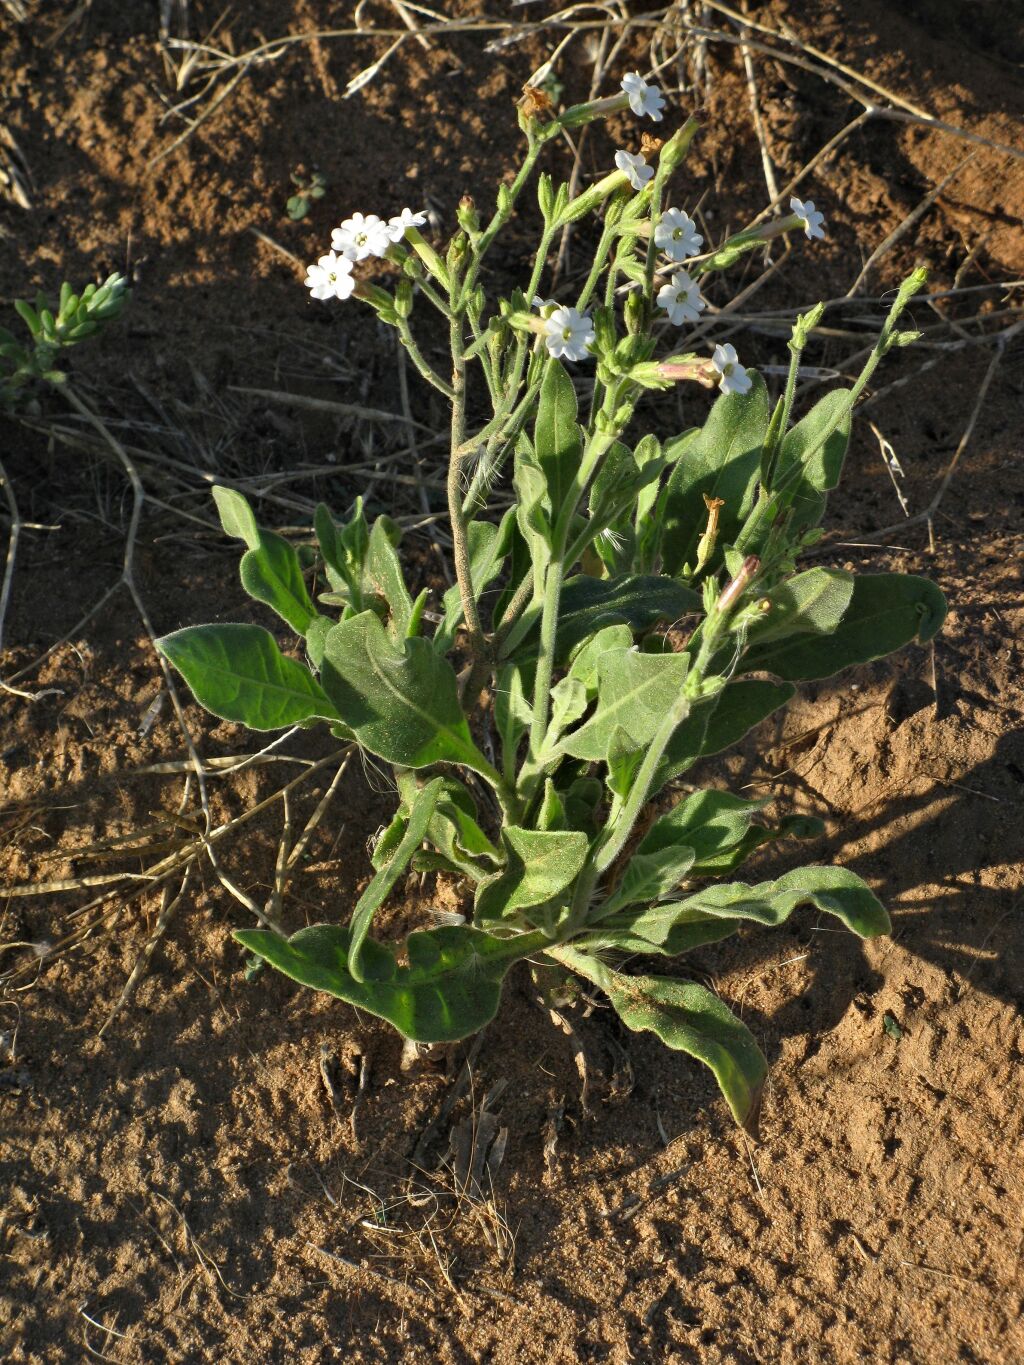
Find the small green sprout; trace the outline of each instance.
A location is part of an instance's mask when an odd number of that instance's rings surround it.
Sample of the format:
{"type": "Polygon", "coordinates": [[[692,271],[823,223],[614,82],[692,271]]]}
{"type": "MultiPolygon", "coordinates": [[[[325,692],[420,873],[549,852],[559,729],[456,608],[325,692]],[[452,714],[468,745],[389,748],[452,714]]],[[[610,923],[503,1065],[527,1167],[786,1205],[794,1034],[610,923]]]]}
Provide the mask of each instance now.
{"type": "Polygon", "coordinates": [[[315,172],[309,177],[293,171],[290,178],[297,191],[287,200],[286,211],[291,221],[300,221],[306,217],[313,202],[322,198],[325,193],[327,182],[325,177],[320,172],[315,172]]]}

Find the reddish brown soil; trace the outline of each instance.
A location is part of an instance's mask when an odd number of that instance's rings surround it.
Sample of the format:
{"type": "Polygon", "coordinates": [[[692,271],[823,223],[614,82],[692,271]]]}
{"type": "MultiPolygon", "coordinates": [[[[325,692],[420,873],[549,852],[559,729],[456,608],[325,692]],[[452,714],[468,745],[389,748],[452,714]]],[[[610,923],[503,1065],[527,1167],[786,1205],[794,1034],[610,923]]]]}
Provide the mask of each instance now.
{"type": "MultiPolygon", "coordinates": [[[[834,562],[931,574],[949,595],[951,615],[936,644],[812,689],[735,755],[699,776],[826,817],[827,834],[802,855],[854,867],[893,908],[894,936],[865,946],[804,914],[779,934],[747,933],[684,962],[744,1015],[773,1063],[759,1147],[733,1128],[707,1074],[648,1037],[623,1034],[603,1010],[569,1012],[587,1057],[588,1103],[568,1041],[517,975],[473,1058],[472,1087],[428,1139],[465,1052],[403,1072],[399,1040],[382,1025],[265,972],[250,981],[229,929],[251,921],[204,864],[180,902],[136,993],[102,1039],[97,1038],[157,920],[159,895],[87,911],[88,890],[4,898],[0,967],[24,969],[0,1000],[0,1357],[15,1362],[297,1361],[584,1362],[1018,1362],[1024,1358],[1021,864],[1024,754],[1021,672],[1021,342],[1010,344],[934,526],[856,545],[900,514],[866,418],[857,425],[848,486],[830,510],[834,562]],[[448,1137],[503,1082],[493,1106],[509,1142],[488,1200],[456,1193],[448,1137]],[[72,952],[45,950],[88,922],[96,930],[72,952]],[[338,1107],[320,1077],[324,1048],[338,1107]]],[[[552,38],[488,55],[485,33],[405,45],[360,95],[338,98],[349,78],[384,49],[382,40],[324,40],[252,69],[181,147],[147,165],[185,126],[162,115],[176,97],[157,48],[157,7],[65,1],[0,29],[0,110],[33,175],[31,212],[0,200],[0,299],[130,266],[136,290],[125,321],[75,363],[76,382],[147,460],[150,491],[135,573],[156,629],[248,612],[220,537],[180,514],[206,517],[202,473],[261,474],[336,457],[338,473],[302,486],[343,508],[362,484],[344,465],[395,448],[394,430],[271,407],[228,386],[290,388],[396,410],[391,341],[359,315],[309,306],[291,264],[250,227],[309,259],[343,210],[428,202],[448,225],[463,191],[486,201],[516,146],[511,100],[552,38]],[[304,224],[283,218],[290,169],[323,169],[331,189],[304,224]],[[153,449],[184,467],[186,483],[161,483],[153,449]]],[[[171,710],[139,729],[162,681],[145,632],[122,593],[21,683],[37,700],[5,694],[0,752],[1,881],[8,888],[140,868],[140,857],[82,854],[96,840],[150,828],[136,844],[174,841],[182,777],[141,771],[184,754],[171,710]]],[[[764,25],[790,24],[810,42],[944,120],[1020,146],[1022,44],[998,4],[773,3],[749,7],[764,25]]],[[[120,469],[51,435],[69,424],[58,397],[44,396],[44,422],[3,424],[0,448],[25,519],[60,531],[26,531],[7,626],[6,679],[66,633],[119,572],[128,504],[120,469]]],[[[756,302],[786,306],[844,294],[865,258],[972,148],[941,133],[881,120],[861,131],[807,189],[829,216],[828,242],[785,266],[756,302]]],[[[964,287],[1024,275],[1024,164],[982,147],[868,281],[878,295],[919,259],[948,287],[972,248],[964,287]]],[[[993,351],[970,346],[892,357],[879,383],[906,376],[866,413],[899,452],[912,512],[924,508],[962,435],[993,351]]],[[[285,905],[289,923],[345,917],[368,875],[367,841],[390,812],[383,778],[352,764],[285,905]]],[[[761,163],[735,50],[714,47],[707,127],[691,165],[694,198],[711,187],[718,226],[743,220],[764,201],[761,163]]],[[[796,66],[759,67],[761,101],[781,182],[858,111],[796,66]]],[[[348,24],[352,6],[265,3],[230,12],[217,39],[241,52],[266,37],[348,24]]],[[[271,885],[282,816],[276,803],[220,846],[222,870],[262,904],[271,885]]],[[[214,820],[236,817],[278,789],[294,765],[269,765],[210,782],[214,820]]],[[[381,928],[396,933],[457,902],[452,887],[411,879],[381,928]]],[[[204,756],[252,752],[251,738],[186,706],[204,756]]],[[[997,291],[938,306],[960,317],[1013,304],[997,291]]],[[[783,338],[750,332],[743,345],[764,364],[785,360],[783,338]]],[[[569,91],[586,87],[590,68],[579,43],[559,71],[569,91]]],[[[327,786],[329,766],[292,803],[297,829],[327,786]]],[[[407,487],[382,481],[375,506],[417,510],[407,487]]],[[[221,7],[194,3],[192,33],[204,37],[221,7]]],[[[321,758],[330,742],[309,735],[286,752],[321,758]]],[[[764,876],[798,859],[790,849],[753,869],[764,876]]],[[[813,359],[825,366],[852,348],[839,338],[813,359]]],[[[516,273],[517,242],[498,268],[516,273]]]]}

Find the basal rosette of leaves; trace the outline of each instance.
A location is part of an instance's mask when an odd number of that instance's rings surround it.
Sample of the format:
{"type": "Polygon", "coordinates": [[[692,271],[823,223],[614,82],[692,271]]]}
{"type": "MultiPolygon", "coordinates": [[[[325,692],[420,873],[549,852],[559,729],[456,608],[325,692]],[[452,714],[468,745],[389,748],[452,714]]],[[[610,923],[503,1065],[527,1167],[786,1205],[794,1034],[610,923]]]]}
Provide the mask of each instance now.
{"type": "Polygon", "coordinates": [[[700,125],[693,116],[652,151],[617,154],[616,168],[575,199],[543,173],[536,187],[544,224],[529,281],[509,299],[489,300],[481,269],[553,136],[619,108],[662,120],[663,97],[633,72],[620,95],[555,113],[540,91],[528,90],[520,109],[526,157],[486,225],[464,199],[456,232],[442,252],[425,240],[423,214],[352,215],[306,281],[317,299],[362,299],[396,329],[414,364],[452,407],[448,502],[457,584],[430,613],[408,586],[393,522],[367,517],[361,500],[342,522],[321,505],[314,521],[319,564],[310,579],[293,544],[259,525],[247,500],[225,487],[214,492],[225,532],[242,542],[241,584],[301,638],[300,660],[256,624],[189,625],[159,642],[205,708],[261,731],[321,723],[394,768],[399,808],[373,851],[375,873],[347,925],[317,924],[286,938],[267,930],[237,931],[237,940],[290,977],[388,1020],[409,1039],[437,1043],[466,1037],[495,1016],[505,975],[520,960],[586,981],[603,992],[628,1028],[647,1031],[710,1066],[738,1123],[754,1131],[767,1065],[751,1033],[717,996],[696,981],[638,971],[634,959],[673,958],[754,925],[776,927],[802,906],[831,916],[863,939],[888,932],[889,916],[869,886],[845,868],[810,865],[765,883],[737,880],[742,861],[763,844],[820,830],[813,819],[766,820],[763,803],[712,788],[680,792],[679,780],[698,760],[726,749],[792,698],[796,682],[823,678],[936,634],[946,609],[938,588],[920,577],[797,567],[839,480],[856,402],[885,353],[914,339],[898,322],[925,276],[918,272],[901,287],[861,376],[793,419],[800,355],[823,310],[814,307],[794,326],[788,382],[774,404],[760,375],[741,366],[732,345],[656,358],[664,328],[691,325],[705,307],[698,283],[781,231],[822,236],[822,214],[796,199],[790,214],[707,250],[691,216],[667,202],[671,181],[700,125]],[[419,929],[398,947],[372,937],[373,917],[407,869],[443,870],[463,878],[473,894],[472,922],[419,929]],[[720,386],[707,420],[666,441],[630,429],[640,395],[680,383],[720,386]],[[580,292],[560,302],[539,296],[551,250],[565,226],[591,214],[601,221],[593,265],[580,292]],[[451,342],[451,377],[434,372],[418,343],[437,319],[451,342]],[[393,293],[356,276],[355,266],[386,255],[403,273],[393,293]],[[499,518],[488,507],[496,486],[514,490],[514,505],[499,518]],[[578,393],[570,367],[593,366],[578,393]]]}

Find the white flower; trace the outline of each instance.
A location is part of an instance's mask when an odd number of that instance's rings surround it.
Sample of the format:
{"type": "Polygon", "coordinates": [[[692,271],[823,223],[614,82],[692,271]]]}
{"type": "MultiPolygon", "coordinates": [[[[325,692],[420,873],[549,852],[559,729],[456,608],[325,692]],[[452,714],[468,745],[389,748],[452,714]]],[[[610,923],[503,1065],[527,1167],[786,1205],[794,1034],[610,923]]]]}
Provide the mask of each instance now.
{"type": "Polygon", "coordinates": [[[534,295],[531,301],[533,307],[537,309],[544,318],[550,317],[551,313],[558,307],[556,300],[550,299],[543,299],[538,295],[534,295]]]}
{"type": "Polygon", "coordinates": [[[308,267],[304,285],[310,289],[313,299],[326,300],[335,297],[341,300],[347,299],[353,292],[356,282],[353,276],[352,260],[345,256],[340,256],[333,250],[320,258],[317,263],[308,267]]]}
{"type": "Polygon", "coordinates": [[[705,301],[701,298],[698,285],[685,270],[679,270],[673,273],[669,282],[662,286],[657,295],[657,303],[668,315],[671,322],[677,326],[699,320],[700,313],[706,306],[705,301]]]}
{"type": "Polygon", "coordinates": [[[620,150],[615,153],[614,161],[617,168],[626,174],[633,188],[638,191],[642,190],[648,181],[654,177],[654,170],[647,165],[642,155],[620,150]]]}
{"type": "Polygon", "coordinates": [[[389,227],[376,215],[366,215],[357,212],[332,231],[332,249],[357,262],[371,255],[381,257],[385,255],[390,244],[389,227]]]}
{"type": "Polygon", "coordinates": [[[392,243],[397,243],[402,240],[407,229],[411,227],[420,227],[426,223],[426,214],[422,212],[413,212],[407,207],[398,215],[389,218],[386,228],[387,234],[392,243]]]}
{"type": "Polygon", "coordinates": [[[589,357],[589,346],[595,339],[595,332],[589,316],[570,306],[559,306],[544,320],[544,342],[552,357],[573,360],[582,360],[589,357]]]}
{"type": "Polygon", "coordinates": [[[745,394],[751,387],[752,382],[746,371],[739,364],[735,348],[731,344],[717,345],[712,358],[712,365],[720,376],[720,388],[723,393],[745,394]]]}
{"type": "Polygon", "coordinates": [[[698,254],[704,241],[703,236],[697,232],[694,220],[685,212],[676,208],[668,208],[663,213],[655,229],[654,239],[657,247],[663,251],[674,261],[680,261],[698,254]]]}
{"type": "Polygon", "coordinates": [[[627,94],[632,111],[638,116],[648,116],[655,121],[661,121],[663,117],[662,111],[665,105],[665,101],[658,86],[647,83],[638,72],[627,73],[621,82],[621,88],[627,94]]]}
{"type": "Polygon", "coordinates": [[[825,234],[823,229],[824,221],[824,214],[815,209],[813,201],[802,201],[794,196],[790,202],[791,211],[802,221],[807,239],[818,238],[824,239],[825,234]]]}

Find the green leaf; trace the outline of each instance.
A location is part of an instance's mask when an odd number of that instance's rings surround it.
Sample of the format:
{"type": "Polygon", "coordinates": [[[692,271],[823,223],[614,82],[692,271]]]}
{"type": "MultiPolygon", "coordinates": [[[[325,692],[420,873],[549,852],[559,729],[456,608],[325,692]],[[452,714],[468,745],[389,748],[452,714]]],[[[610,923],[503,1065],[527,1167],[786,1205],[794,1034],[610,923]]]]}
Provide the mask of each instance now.
{"type": "Polygon", "coordinates": [[[521,671],[512,664],[499,670],[495,689],[493,705],[495,724],[501,743],[504,770],[508,776],[514,771],[515,758],[521,741],[531,728],[533,712],[525,693],[521,671]]]}
{"type": "Polygon", "coordinates": [[[246,551],[240,562],[240,574],[242,585],[250,596],[268,605],[298,633],[304,636],[318,617],[307,590],[298,556],[293,546],[277,534],[261,530],[259,549],[246,551]]]}
{"type": "Polygon", "coordinates": [[[582,644],[572,656],[569,676],[581,682],[590,700],[596,696],[598,683],[598,668],[601,657],[611,649],[629,649],[633,643],[632,629],[624,624],[604,627],[582,644]]]}
{"type": "Polygon", "coordinates": [[[367,610],[334,626],[326,638],[321,681],[340,718],[354,731],[363,746],[389,762],[417,769],[442,761],[460,763],[486,775],[494,774],[491,766],[473,743],[459,700],[455,673],[448,661],[435,653],[430,643],[420,638],[392,642],[378,616],[367,610]]]}
{"type": "Polygon", "coordinates": [[[583,759],[602,760],[606,758],[616,728],[623,729],[635,748],[641,748],[651,740],[683,688],[689,668],[689,656],[684,654],[650,655],[631,649],[609,650],[598,663],[598,699],[596,711],[584,724],[561,740],[558,751],[583,759]]]}
{"type": "Polygon", "coordinates": [[[496,1015],[503,978],[514,963],[543,947],[544,937],[540,932],[501,939],[469,926],[449,926],[412,933],[406,942],[408,965],[399,965],[392,951],[371,939],[363,947],[364,982],[356,981],[348,969],[350,930],[324,923],[305,928],[287,939],[267,930],[239,930],[233,935],[242,945],[297,982],[332,995],[390,1022],[406,1037],[422,1043],[454,1042],[482,1028],[496,1015]]]}
{"type": "Polygon", "coordinates": [[[732,542],[750,509],[760,468],[761,452],[769,422],[769,398],[763,379],[753,372],[751,389],[745,394],[722,394],[716,401],[702,430],[688,442],[684,456],[676,463],[667,485],[662,506],[663,531],[662,554],[665,571],[674,576],[696,561],[697,544],[707,526],[708,515],[704,496],[724,499],[720,514],[718,543],[732,542]]]}
{"type": "Polygon", "coordinates": [[[378,518],[371,529],[363,573],[363,602],[369,593],[381,598],[388,608],[393,635],[400,640],[409,633],[413,602],[405,582],[397,551],[389,536],[386,520],[378,518]]]}
{"type": "Polygon", "coordinates": [[[579,947],[596,953],[611,950],[632,954],[677,956],[730,936],[740,928],[742,922],[726,920],[677,903],[662,903],[655,905],[621,910],[600,920],[594,927],[573,941],[579,947]]]}
{"type": "Polygon", "coordinates": [[[762,1093],[767,1074],[766,1062],[752,1034],[716,995],[697,983],[650,976],[627,976],[610,970],[586,954],[563,949],[556,954],[561,961],[604,991],[625,1025],[633,1031],[652,1031],[669,1047],[695,1057],[710,1067],[738,1124],[755,1139],[762,1093]]]}
{"type": "Polygon", "coordinates": [[[630,859],[617,885],[602,907],[603,912],[610,913],[636,903],[657,900],[671,893],[691,868],[695,859],[695,851],[680,840],[677,844],[662,843],[645,851],[637,850],[630,859]]]}
{"type": "Polygon", "coordinates": [[[924,643],[931,639],[942,625],[946,609],[944,596],[931,581],[909,574],[858,575],[854,580],[851,601],[837,629],[832,635],[816,638],[803,635],[752,646],[744,656],[741,665],[744,671],[763,670],[786,680],[811,680],[830,677],[849,666],[878,659],[913,641],[924,643]]]}
{"type": "Polygon", "coordinates": [[[362,498],[357,498],[353,517],[347,525],[339,529],[325,503],[317,504],[314,515],[314,527],[331,586],[337,591],[346,591],[356,612],[362,610],[361,586],[364,564],[369,545],[369,528],[363,513],[362,498]]]}
{"type": "Polygon", "coordinates": [[[348,969],[355,982],[365,983],[366,977],[362,961],[363,947],[375,912],[383,903],[424,839],[443,786],[443,778],[437,777],[418,791],[409,811],[404,834],[387,863],[378,870],[356,904],[352,915],[348,956],[348,969]]]}
{"type": "Polygon", "coordinates": [[[828,392],[783,438],[774,470],[770,474],[769,489],[780,494],[781,507],[793,507],[794,523],[800,530],[815,525],[820,521],[825,505],[825,493],[838,485],[850,437],[851,427],[850,391],[843,389],[828,392]]]}
{"type": "Polygon", "coordinates": [[[513,485],[516,495],[517,524],[535,562],[542,565],[547,562],[552,533],[552,522],[545,474],[536,457],[531,443],[525,433],[520,433],[514,448],[513,485]]]}
{"type": "Polygon", "coordinates": [[[678,903],[679,908],[728,919],[743,919],[774,927],[783,923],[797,906],[809,904],[836,917],[848,928],[862,938],[872,938],[891,932],[891,923],[884,907],[864,881],[850,870],[836,867],[812,866],[796,869],[773,881],[752,885],[740,882],[711,884],[678,903]]]}
{"type": "Polygon", "coordinates": [[[297,553],[290,543],[274,533],[260,529],[248,500],[236,490],[215,486],[213,494],[223,529],[227,535],[243,541],[248,547],[240,563],[241,582],[249,595],[271,607],[299,634],[305,635],[317,614],[307,591],[297,553]]]}
{"type": "Polygon", "coordinates": [[[501,855],[478,825],[476,805],[470,792],[460,781],[445,776],[435,809],[427,828],[426,838],[451,866],[477,881],[494,869],[501,860],[501,855]]]}
{"type": "Polygon", "coordinates": [[[765,598],[770,604],[769,609],[749,627],[748,640],[750,646],[763,644],[798,634],[831,635],[836,631],[848,608],[854,591],[854,576],[844,571],[825,568],[814,568],[789,579],[770,591],[765,598]]]}
{"type": "Polygon", "coordinates": [[[479,920],[497,922],[516,917],[521,910],[548,904],[565,893],[582,870],[589,848],[588,836],[578,831],[542,831],[507,825],[501,832],[507,861],[504,869],[480,883],[476,896],[476,915],[479,920]]]}
{"type": "Polygon", "coordinates": [[[229,537],[242,540],[250,550],[258,550],[260,541],[260,530],[250,503],[240,492],[223,486],[214,486],[212,492],[223,530],[229,537]]]}
{"type": "Polygon", "coordinates": [[[304,666],[282,654],[272,635],[259,626],[246,624],[222,624],[187,627],[157,640],[157,647],[184,677],[200,704],[217,716],[260,730],[282,729],[315,718],[342,720],[324,691],[304,666]]]}
{"type": "Polygon", "coordinates": [[[552,522],[557,520],[573,488],[582,457],[583,444],[577,418],[577,401],[572,382],[559,360],[549,360],[541,384],[534,434],[534,446],[536,461],[543,473],[552,522]]]}
{"type": "MultiPolygon", "coordinates": [[[[649,629],[658,621],[674,622],[701,607],[700,595],[668,577],[655,575],[627,576],[603,580],[585,574],[567,579],[562,592],[556,639],[556,666],[564,666],[573,652],[605,625],[627,624],[634,633],[649,629]]],[[[519,642],[513,648],[509,643],[515,638],[511,634],[504,655],[519,662],[536,658],[539,640],[540,607],[524,612],[516,637],[519,642]]]]}

